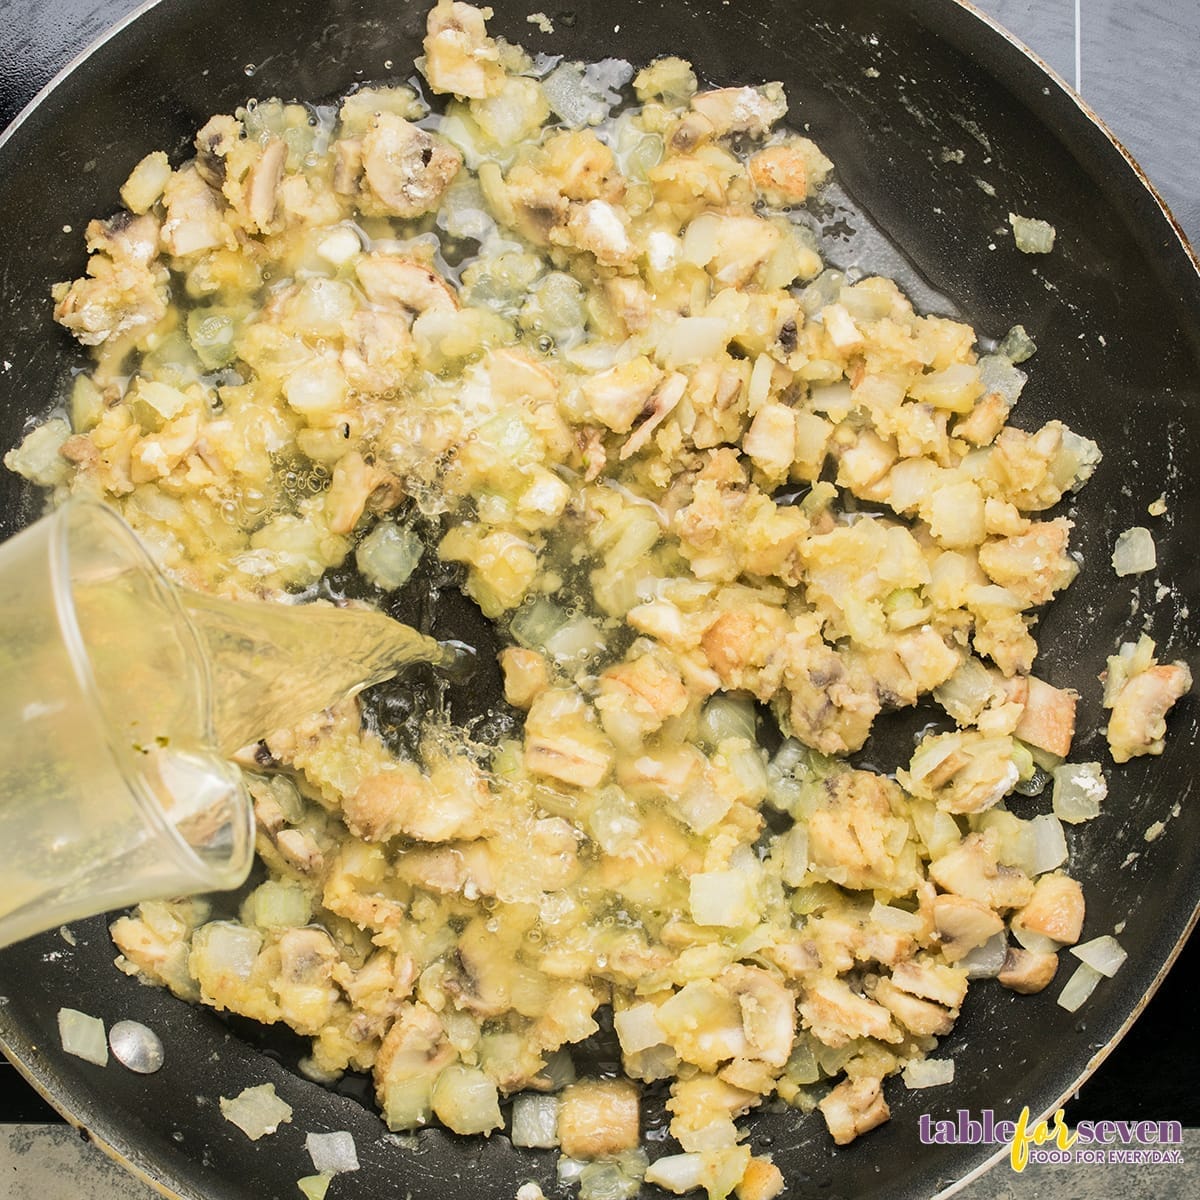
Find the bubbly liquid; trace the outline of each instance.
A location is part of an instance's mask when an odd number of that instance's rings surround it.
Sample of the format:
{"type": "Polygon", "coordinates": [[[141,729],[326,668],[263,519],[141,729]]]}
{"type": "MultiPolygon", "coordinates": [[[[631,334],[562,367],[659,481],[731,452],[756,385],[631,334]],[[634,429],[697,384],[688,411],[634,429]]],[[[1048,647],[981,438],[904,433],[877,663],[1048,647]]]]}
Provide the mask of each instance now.
{"type": "Polygon", "coordinates": [[[227,755],[279,728],[287,727],[418,662],[453,667],[458,652],[379,612],[311,604],[299,605],[233,601],[184,590],[179,599],[207,652],[211,677],[212,718],[217,749],[227,755]]]}

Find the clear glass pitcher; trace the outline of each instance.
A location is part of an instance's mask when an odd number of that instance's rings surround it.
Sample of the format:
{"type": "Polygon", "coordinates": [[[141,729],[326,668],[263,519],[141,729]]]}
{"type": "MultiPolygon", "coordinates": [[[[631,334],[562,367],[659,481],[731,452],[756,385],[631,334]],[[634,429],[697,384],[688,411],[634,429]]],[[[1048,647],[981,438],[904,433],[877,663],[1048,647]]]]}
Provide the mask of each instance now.
{"type": "Polygon", "coordinates": [[[248,874],[254,848],[251,806],[238,769],[212,750],[211,685],[204,651],[174,592],[127,526],[113,511],[97,503],[74,501],[0,545],[0,898],[0,946],[67,921],[145,899],[236,887],[248,874]]]}

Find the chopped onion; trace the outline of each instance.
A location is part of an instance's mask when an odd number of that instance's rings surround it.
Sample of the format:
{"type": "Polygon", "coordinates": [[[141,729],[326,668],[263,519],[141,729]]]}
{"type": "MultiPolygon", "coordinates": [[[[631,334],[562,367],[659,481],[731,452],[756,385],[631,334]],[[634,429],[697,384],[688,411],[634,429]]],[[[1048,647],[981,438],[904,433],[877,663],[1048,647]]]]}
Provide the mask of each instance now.
{"type": "Polygon", "coordinates": [[[67,1053],[99,1066],[106,1066],[108,1061],[108,1046],[104,1023],[100,1018],[90,1016],[74,1009],[64,1007],[59,1009],[57,1016],[62,1049],[67,1053]]]}
{"type": "Polygon", "coordinates": [[[1075,824],[1089,820],[1099,815],[1101,804],[1107,794],[1107,784],[1099,762],[1088,762],[1077,764],[1067,763],[1055,768],[1052,773],[1054,781],[1052,799],[1054,814],[1062,821],[1075,824]]]}
{"type": "Polygon", "coordinates": [[[984,356],[979,359],[980,379],[984,386],[986,394],[999,394],[1009,408],[1016,404],[1027,380],[1027,375],[1015,367],[1010,359],[1002,354],[984,356]]]}
{"type": "Polygon", "coordinates": [[[698,724],[699,737],[707,746],[715,748],[728,738],[744,738],[753,743],[757,738],[757,718],[753,701],[748,695],[717,692],[705,705],[698,724]]]}
{"type": "Polygon", "coordinates": [[[655,1005],[649,1002],[642,1002],[614,1014],[614,1027],[623,1052],[627,1054],[633,1054],[666,1043],[666,1034],[657,1018],[655,1005]]]}
{"type": "Polygon", "coordinates": [[[347,1131],[338,1131],[325,1134],[307,1133],[305,1145],[317,1173],[330,1175],[359,1170],[359,1164],[353,1135],[347,1131]]]}
{"type": "Polygon", "coordinates": [[[751,882],[746,875],[735,869],[695,873],[689,880],[690,907],[692,918],[698,925],[732,927],[748,924],[754,917],[751,882]]]}
{"type": "Polygon", "coordinates": [[[950,1059],[926,1059],[909,1062],[902,1072],[902,1077],[906,1087],[911,1090],[944,1085],[952,1082],[954,1078],[954,1061],[950,1059]]]}
{"type": "Polygon", "coordinates": [[[579,1200],[629,1200],[638,1194],[640,1180],[625,1173],[618,1163],[610,1161],[594,1161],[588,1163],[581,1172],[579,1178],[579,1200]]]}
{"type": "Polygon", "coordinates": [[[1111,935],[1104,935],[1073,947],[1069,951],[1084,963],[1107,978],[1113,977],[1127,959],[1127,953],[1111,935]]]}
{"type": "Polygon", "coordinates": [[[1034,818],[1029,824],[1032,841],[1028,866],[1028,873],[1035,876],[1054,870],[1068,859],[1068,851],[1062,825],[1058,817],[1050,814],[1044,814],[1034,818]]]}
{"type": "Polygon", "coordinates": [[[919,935],[924,925],[924,919],[917,913],[877,902],[871,908],[869,919],[871,925],[882,930],[903,934],[919,935]]]}
{"type": "Polygon", "coordinates": [[[1150,529],[1135,525],[1118,535],[1112,556],[1112,565],[1117,576],[1121,577],[1153,571],[1157,565],[1156,548],[1150,529]]]}
{"type": "Polygon", "coordinates": [[[584,1167],[586,1164],[576,1159],[562,1155],[558,1158],[556,1171],[559,1185],[567,1185],[577,1183],[584,1167]]]}
{"type": "Polygon", "coordinates": [[[566,663],[576,660],[590,658],[602,652],[606,644],[605,636],[593,620],[583,616],[579,616],[568,621],[547,638],[544,644],[545,649],[558,663],[566,663]]]}
{"type": "Polygon", "coordinates": [[[1010,329],[998,348],[998,352],[1015,365],[1026,361],[1036,353],[1036,344],[1022,325],[1018,324],[1010,329]]]}
{"type": "Polygon", "coordinates": [[[390,521],[381,521],[358,546],[355,553],[356,565],[365,578],[375,586],[385,591],[393,591],[403,586],[411,576],[422,556],[423,548],[420,537],[410,528],[400,526],[390,521]]]}
{"type": "Polygon", "coordinates": [[[660,1158],[650,1164],[645,1176],[645,1182],[657,1185],[677,1194],[681,1194],[699,1187],[704,1177],[704,1159],[700,1153],[685,1153],[660,1158]]]}
{"type": "Polygon", "coordinates": [[[1001,931],[994,935],[981,945],[974,948],[961,958],[956,965],[966,969],[968,979],[987,978],[995,978],[1000,974],[1006,958],[1008,947],[1005,933],[1001,931]]]}
{"type": "Polygon", "coordinates": [[[4,466],[40,486],[52,487],[64,481],[68,477],[69,465],[59,452],[62,445],[71,433],[71,427],[65,419],[55,417],[36,427],[27,434],[19,446],[6,454],[3,460],[4,466]]]}
{"type": "Polygon", "coordinates": [[[779,836],[775,842],[780,879],[791,888],[801,886],[809,867],[808,848],[808,831],[806,826],[798,824],[779,836]]]}
{"type": "Polygon", "coordinates": [[[1040,219],[1029,218],[1010,212],[1009,220],[1017,247],[1021,252],[1043,254],[1048,253],[1053,249],[1056,233],[1054,226],[1040,219]]]}
{"type": "Polygon", "coordinates": [[[1025,928],[1017,918],[1010,923],[1013,935],[1023,948],[1033,953],[1044,954],[1054,954],[1058,952],[1062,944],[1044,935],[1025,928]]]}
{"type": "Polygon", "coordinates": [[[719,317],[698,316],[680,318],[664,332],[659,341],[657,350],[658,356],[663,365],[671,369],[704,361],[715,357],[724,350],[731,336],[731,332],[725,320],[719,317]]]}
{"type": "Polygon", "coordinates": [[[265,1135],[274,1134],[281,1123],[291,1123],[293,1108],[277,1095],[273,1083],[266,1083],[245,1089],[234,1098],[219,1097],[219,1106],[225,1119],[243,1131],[254,1142],[265,1135]]]}
{"type": "Polygon", "coordinates": [[[262,942],[262,936],[257,930],[229,921],[209,922],[196,931],[192,943],[190,970],[198,978],[209,975],[218,976],[227,974],[246,981],[253,971],[262,942]]]}
{"type": "Polygon", "coordinates": [[[557,1126],[560,1100],[557,1096],[534,1093],[522,1093],[514,1099],[512,1111],[511,1141],[515,1147],[552,1149],[559,1145],[557,1126]]]}
{"type": "Polygon", "coordinates": [[[297,1181],[297,1185],[302,1194],[309,1200],[324,1200],[332,1178],[331,1174],[322,1173],[302,1178],[297,1181]]]}
{"type": "Polygon", "coordinates": [[[1098,971],[1086,963],[1081,963],[1064,987],[1058,998],[1057,1003],[1069,1012],[1076,1012],[1090,996],[1104,976],[1098,971]]]}

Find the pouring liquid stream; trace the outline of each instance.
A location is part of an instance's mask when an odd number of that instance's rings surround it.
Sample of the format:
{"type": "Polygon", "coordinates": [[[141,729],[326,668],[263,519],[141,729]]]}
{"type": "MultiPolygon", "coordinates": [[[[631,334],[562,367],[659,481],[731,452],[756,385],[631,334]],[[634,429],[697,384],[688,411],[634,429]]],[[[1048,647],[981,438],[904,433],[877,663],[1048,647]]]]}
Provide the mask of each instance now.
{"type": "Polygon", "coordinates": [[[288,727],[419,662],[453,670],[463,653],[379,612],[312,604],[297,605],[234,601],[190,591],[180,591],[180,601],[205,650],[211,677],[211,713],[216,748],[226,756],[278,729],[288,727]]]}

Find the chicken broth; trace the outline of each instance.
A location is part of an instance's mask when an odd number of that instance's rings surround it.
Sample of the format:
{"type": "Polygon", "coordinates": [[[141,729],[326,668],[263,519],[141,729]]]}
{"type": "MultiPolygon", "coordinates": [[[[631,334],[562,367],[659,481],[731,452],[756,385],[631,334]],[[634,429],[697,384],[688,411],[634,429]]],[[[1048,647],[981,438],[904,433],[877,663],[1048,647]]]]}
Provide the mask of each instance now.
{"type": "MultiPolygon", "coordinates": [[[[289,599],[353,559],[382,600],[405,584],[422,553],[461,571],[463,591],[499,632],[505,699],[524,719],[513,735],[485,739],[431,712],[412,755],[381,739],[351,700],[270,734],[251,782],[267,880],[247,898],[237,920],[214,920],[205,903],[147,904],[113,924],[122,967],[192,999],[311,1036],[311,1077],[370,1072],[384,1121],[398,1131],[437,1121],[462,1134],[506,1131],[518,1146],[557,1147],[583,1185],[632,1196],[641,1182],[767,1200],[784,1186],[775,1165],[740,1142],[736,1120],[774,1096],[823,1122],[841,1145],[887,1120],[886,1079],[918,1081],[977,978],[1029,993],[1045,987],[1084,926],[1083,892],[1067,873],[1057,776],[1095,781],[1100,768],[1069,762],[1077,695],[1035,675],[1035,615],[1075,578],[1068,519],[1049,512],[1088,480],[1101,452],[1057,420],[1029,433],[1008,423],[1033,345],[1017,330],[994,349],[962,321],[920,314],[892,280],[825,269],[802,210],[833,169],[814,142],[788,129],[780,84],[701,90],[688,63],[542,63],[488,34],[483,12],[443,0],[430,12],[421,70],[439,113],[410,86],[360,88],[329,112],[270,100],[206,123],[186,164],[148,155],[121,192],[128,212],[89,227],[90,275],[55,289],[56,315],[97,357],[76,383],[70,419],[46,422],[7,461],[39,484],[103,496],[122,511],[176,578],[217,595],[289,599]],[[924,703],[945,711],[902,762],[852,767],[878,715],[924,703]],[[620,1046],[624,1078],[574,1080],[569,1049],[593,1036],[607,1011],[620,1046]],[[669,1086],[670,1131],[681,1151],[650,1160],[639,1138],[639,1083],[669,1086]],[[757,712],[768,708],[784,737],[767,753],[757,712]],[[1055,767],[1056,793],[1030,797],[1055,767]]],[[[1114,758],[1161,751],[1166,712],[1191,679],[1142,643],[1115,655],[1107,684],[1114,758]]]]}

